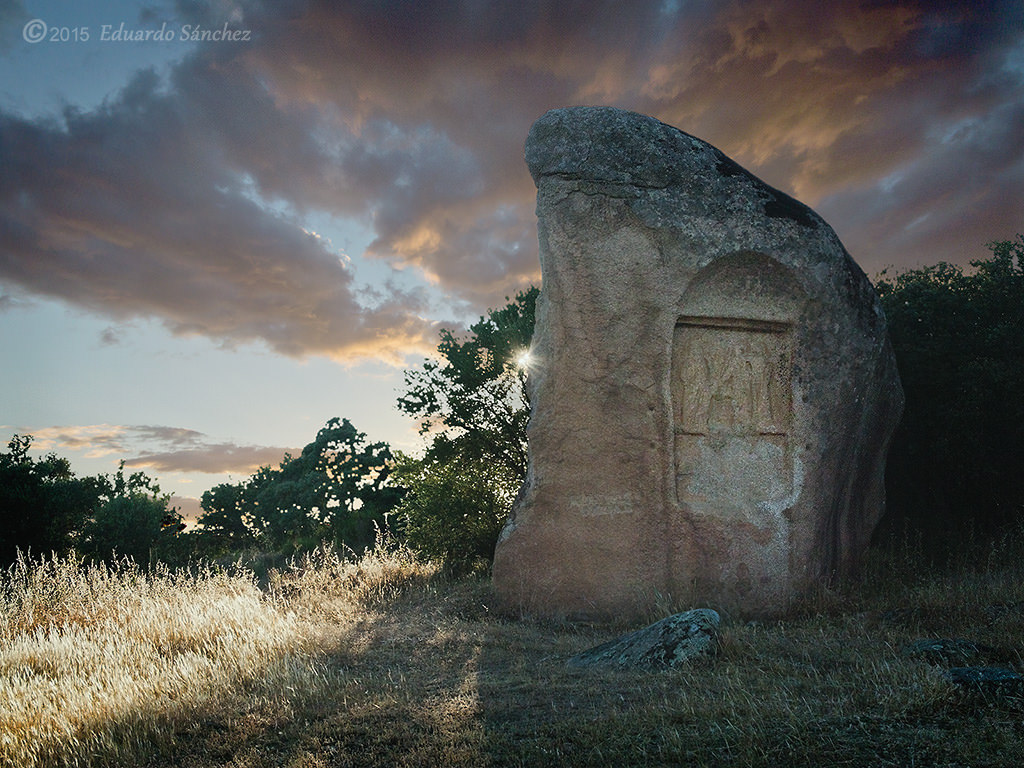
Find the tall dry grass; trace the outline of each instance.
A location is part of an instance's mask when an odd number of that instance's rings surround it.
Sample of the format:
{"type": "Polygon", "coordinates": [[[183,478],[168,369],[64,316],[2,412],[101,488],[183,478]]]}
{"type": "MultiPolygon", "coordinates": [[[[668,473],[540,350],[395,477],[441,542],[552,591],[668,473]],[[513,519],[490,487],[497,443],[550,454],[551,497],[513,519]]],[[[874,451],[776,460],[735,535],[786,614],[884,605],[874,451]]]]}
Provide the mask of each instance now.
{"type": "Polygon", "coordinates": [[[450,580],[393,544],[356,560],[322,549],[271,575],[262,589],[247,570],[144,575],[129,564],[106,570],[66,558],[16,564],[3,579],[0,634],[0,762],[10,765],[133,765],[148,768],[325,768],[329,766],[616,766],[965,765],[1018,765],[1024,752],[1024,700],[978,698],[957,688],[939,668],[904,651],[921,638],[963,638],[987,647],[1001,665],[1024,671],[1024,541],[1023,537],[997,543],[953,568],[929,572],[914,551],[874,552],[864,582],[817,595],[780,620],[751,622],[732,617],[722,627],[720,653],[678,670],[597,672],[567,668],[569,656],[618,635],[622,628],[513,620],[492,613],[493,595],[487,579],[450,580]]]}
{"type": "Polygon", "coordinates": [[[85,563],[73,556],[18,560],[0,579],[0,765],[30,768],[34,766],[127,763],[167,740],[177,728],[222,710],[246,708],[240,698],[279,699],[282,708],[331,688],[331,674],[320,660],[316,641],[324,635],[325,624],[353,616],[359,604],[385,598],[421,566],[409,553],[369,556],[353,563],[325,549],[272,578],[272,589],[263,592],[250,571],[204,568],[192,573],[161,570],[148,575],[128,560],[112,566],[85,563]]]}

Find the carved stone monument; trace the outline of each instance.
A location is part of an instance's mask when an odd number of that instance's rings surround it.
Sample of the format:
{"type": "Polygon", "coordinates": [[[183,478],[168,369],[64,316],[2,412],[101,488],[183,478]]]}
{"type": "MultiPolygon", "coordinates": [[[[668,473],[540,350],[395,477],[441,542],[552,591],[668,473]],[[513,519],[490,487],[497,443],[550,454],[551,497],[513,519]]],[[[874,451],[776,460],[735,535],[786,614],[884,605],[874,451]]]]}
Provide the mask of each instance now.
{"type": "Polygon", "coordinates": [[[507,610],[546,616],[627,619],[648,615],[653,604],[702,605],[747,615],[775,614],[812,586],[852,574],[884,509],[884,466],[889,439],[902,413],[903,399],[882,311],[872,286],[827,224],[812,210],[760,181],[710,145],[652,118],[611,108],[571,108],[550,111],[534,124],[526,144],[526,159],[537,186],[542,285],[534,336],[528,478],[495,551],[494,584],[507,610]]]}

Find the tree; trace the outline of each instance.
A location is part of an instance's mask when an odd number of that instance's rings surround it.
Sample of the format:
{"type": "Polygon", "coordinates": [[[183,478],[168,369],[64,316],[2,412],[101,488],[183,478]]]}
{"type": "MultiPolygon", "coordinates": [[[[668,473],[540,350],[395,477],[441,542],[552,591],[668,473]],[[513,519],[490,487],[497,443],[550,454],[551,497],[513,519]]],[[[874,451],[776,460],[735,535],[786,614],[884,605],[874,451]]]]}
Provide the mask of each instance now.
{"type": "Polygon", "coordinates": [[[434,435],[426,456],[429,460],[475,462],[483,460],[500,464],[517,485],[525,478],[527,462],[526,427],[529,416],[529,402],[525,384],[526,368],[524,356],[528,354],[532,338],[538,289],[532,286],[501,309],[491,311],[470,327],[468,337],[461,339],[447,329],[441,331],[441,340],[438,347],[439,359],[425,361],[420,369],[405,372],[406,392],[398,398],[398,406],[404,412],[420,420],[420,433],[434,435]]]}
{"type": "Polygon", "coordinates": [[[420,433],[434,435],[422,461],[405,459],[398,474],[408,493],[396,515],[410,544],[430,556],[439,557],[457,568],[467,567],[476,558],[493,559],[495,543],[527,471],[527,426],[530,410],[525,384],[534,325],[538,288],[518,293],[504,308],[492,310],[469,328],[469,334],[461,339],[449,330],[442,330],[437,359],[425,361],[420,369],[405,372],[406,392],[397,399],[400,410],[420,420],[420,433]]]}
{"type": "Polygon", "coordinates": [[[222,483],[203,493],[201,500],[201,507],[205,513],[199,519],[200,529],[197,535],[197,542],[202,550],[210,554],[225,554],[229,552],[242,550],[256,543],[253,521],[247,507],[246,483],[222,483]]]}
{"type": "Polygon", "coordinates": [[[1015,241],[990,242],[991,258],[971,262],[972,273],[947,263],[901,273],[891,280],[884,272],[877,282],[906,396],[905,416],[893,439],[887,474],[890,525],[903,518],[922,529],[960,535],[968,523],[988,532],[1018,521],[1024,504],[1024,254],[1024,236],[1015,241]]]}
{"type": "Polygon", "coordinates": [[[68,460],[51,453],[39,460],[33,460],[28,454],[32,441],[31,436],[14,435],[8,446],[9,452],[0,454],[0,559],[5,563],[15,560],[17,549],[36,553],[65,552],[73,548],[98,558],[106,558],[115,553],[134,556],[141,563],[149,562],[151,554],[159,554],[160,546],[172,540],[184,527],[177,511],[168,509],[169,496],[161,496],[157,485],[141,471],[125,476],[123,461],[115,476],[75,477],[68,460]]]}
{"type": "Polygon", "coordinates": [[[235,549],[251,543],[261,543],[271,548],[297,550],[314,546],[327,539],[358,549],[373,544],[375,523],[381,524],[398,499],[399,490],[387,484],[391,452],[385,442],[368,443],[365,433],[360,432],[346,419],[331,418],[296,458],[287,453],[277,468],[262,466],[249,479],[238,484],[222,484],[203,494],[201,504],[205,513],[199,520],[201,540],[212,549],[235,549]]]}
{"type": "Polygon", "coordinates": [[[71,548],[74,537],[99,503],[103,485],[98,478],[76,478],[71,470],[69,461],[51,453],[36,461],[27,455],[33,441],[31,436],[15,435],[9,441],[7,453],[0,453],[0,563],[10,563],[16,558],[18,549],[35,553],[62,552],[71,548]]]}
{"type": "Polygon", "coordinates": [[[123,460],[113,478],[102,475],[97,479],[101,490],[100,503],[83,525],[76,547],[84,554],[100,560],[109,560],[116,557],[129,557],[141,565],[150,564],[164,555],[170,541],[185,528],[178,510],[169,507],[170,494],[161,494],[157,483],[141,471],[125,476],[123,460]]]}
{"type": "Polygon", "coordinates": [[[408,490],[393,516],[402,534],[411,547],[430,557],[439,559],[456,571],[470,570],[478,563],[490,563],[493,559],[495,546],[512,502],[512,491],[516,485],[503,465],[482,460],[468,462],[428,460],[418,461],[407,456],[400,456],[394,471],[395,479],[408,490]]]}
{"type": "Polygon", "coordinates": [[[142,566],[159,560],[164,540],[178,533],[182,524],[180,517],[175,511],[168,511],[166,498],[137,493],[115,497],[104,503],[85,527],[81,549],[82,553],[104,561],[117,557],[129,557],[142,566]]]}

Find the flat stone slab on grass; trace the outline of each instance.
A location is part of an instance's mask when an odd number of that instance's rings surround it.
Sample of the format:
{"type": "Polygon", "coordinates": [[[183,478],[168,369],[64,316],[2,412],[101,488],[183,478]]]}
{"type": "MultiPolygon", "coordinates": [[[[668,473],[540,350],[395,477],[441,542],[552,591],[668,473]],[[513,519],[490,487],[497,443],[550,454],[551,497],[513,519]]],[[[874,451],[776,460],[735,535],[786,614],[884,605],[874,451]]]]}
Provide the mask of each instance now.
{"type": "Polygon", "coordinates": [[[1016,698],[1024,697],[1024,676],[1010,669],[999,667],[955,667],[946,671],[946,675],[953,683],[970,692],[988,696],[1002,695],[1016,698]]]}
{"type": "Polygon", "coordinates": [[[948,665],[959,664],[960,666],[981,661],[991,660],[996,653],[994,648],[963,639],[945,639],[926,639],[917,641],[907,646],[904,650],[904,654],[913,658],[920,658],[930,663],[938,665],[948,665]]]}
{"type": "Polygon", "coordinates": [[[719,613],[710,609],[696,609],[670,616],[644,628],[582,652],[571,658],[567,663],[570,667],[603,668],[659,668],[674,667],[687,662],[697,657],[714,653],[718,643],[719,613]]]}

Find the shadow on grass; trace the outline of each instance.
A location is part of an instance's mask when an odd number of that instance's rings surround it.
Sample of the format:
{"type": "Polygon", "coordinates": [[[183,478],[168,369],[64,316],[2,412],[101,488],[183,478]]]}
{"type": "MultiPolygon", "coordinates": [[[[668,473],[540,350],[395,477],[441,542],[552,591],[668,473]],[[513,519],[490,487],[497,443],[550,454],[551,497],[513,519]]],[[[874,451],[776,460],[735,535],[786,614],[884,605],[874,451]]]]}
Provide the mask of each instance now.
{"type": "MultiPolygon", "coordinates": [[[[881,587],[872,599],[847,600],[843,608],[820,614],[807,612],[784,621],[725,625],[719,656],[688,668],[661,672],[600,672],[566,669],[564,662],[572,654],[617,635],[614,629],[508,621],[492,615],[490,589],[485,579],[426,585],[326,630],[320,644],[323,682],[317,690],[287,692],[275,700],[234,703],[176,735],[174,747],[146,765],[233,768],[353,766],[521,766],[798,765],[1002,765],[1009,755],[1024,753],[1024,711],[1018,702],[973,702],[961,697],[933,666],[901,655],[901,647],[925,634],[974,633],[971,639],[1024,647],[1024,614],[987,626],[964,624],[984,617],[983,606],[970,606],[987,587],[938,582],[900,590],[881,587]],[[887,607],[914,600],[930,607],[928,623],[888,620],[887,607]]],[[[1006,580],[984,596],[1015,601],[1023,591],[1006,580]]]]}

